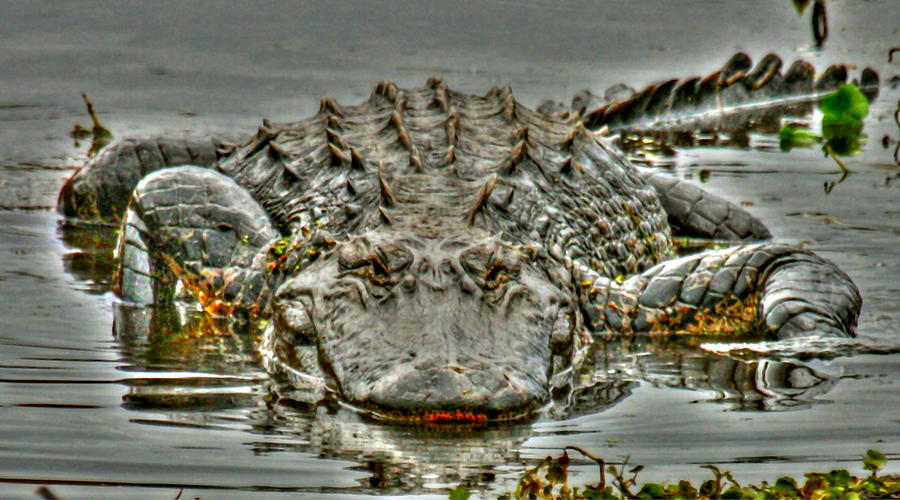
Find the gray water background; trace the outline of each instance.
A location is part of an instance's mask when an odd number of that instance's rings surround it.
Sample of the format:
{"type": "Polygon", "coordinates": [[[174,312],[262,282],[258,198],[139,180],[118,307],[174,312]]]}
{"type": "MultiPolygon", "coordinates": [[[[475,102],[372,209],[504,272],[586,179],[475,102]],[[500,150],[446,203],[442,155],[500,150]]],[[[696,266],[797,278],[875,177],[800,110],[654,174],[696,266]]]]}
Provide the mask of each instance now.
{"type": "MultiPolygon", "coordinates": [[[[806,245],[839,264],[860,286],[865,302],[859,330],[862,348],[815,362],[842,378],[832,390],[797,412],[740,411],[713,393],[656,387],[646,382],[608,410],[570,420],[540,422],[451,436],[432,431],[371,424],[347,415],[313,417],[270,412],[262,401],[267,377],[258,367],[209,354],[196,363],[151,363],[111,334],[114,299],[92,265],[94,257],[63,241],[54,207],[56,192],[85,155],[66,135],[74,123],[88,124],[79,92],[90,93],[106,126],[119,136],[178,130],[251,134],[262,117],[288,121],[311,114],[324,94],[349,102],[365,99],[374,83],[387,78],[414,87],[436,73],[457,89],[482,93],[492,85],[510,84],[521,101],[533,106],[545,97],[565,100],[582,87],[600,91],[623,80],[637,87],[660,79],[710,73],[740,49],[758,59],[771,50],[788,60],[803,56],[821,70],[834,61],[875,67],[885,82],[900,72],[900,65],[887,63],[888,48],[900,44],[897,1],[829,1],[831,34],[823,50],[812,47],[808,15],[799,16],[788,1],[659,2],[647,2],[300,2],[195,2],[177,5],[160,2],[0,2],[0,497],[33,498],[36,485],[48,484],[60,497],[172,498],[183,488],[182,498],[284,497],[378,493],[436,495],[464,480],[489,493],[511,488],[523,465],[576,443],[606,458],[647,465],[642,479],[705,478],[699,464],[714,463],[752,481],[842,466],[860,474],[859,455],[875,447],[900,460],[900,340],[900,181],[890,148],[882,148],[880,138],[900,136],[892,117],[900,93],[886,82],[865,127],[870,139],[863,153],[848,160],[853,173],[826,196],[822,184],[839,179],[836,165],[815,150],[780,153],[773,137],[755,137],[751,150],[690,149],[664,161],[676,175],[695,180],[708,172],[705,188],[736,201],[743,201],[771,227],[777,239],[806,245]],[[194,405],[158,404],[187,394],[194,405]]],[[[595,469],[582,461],[574,483],[595,481],[595,469]]]]}

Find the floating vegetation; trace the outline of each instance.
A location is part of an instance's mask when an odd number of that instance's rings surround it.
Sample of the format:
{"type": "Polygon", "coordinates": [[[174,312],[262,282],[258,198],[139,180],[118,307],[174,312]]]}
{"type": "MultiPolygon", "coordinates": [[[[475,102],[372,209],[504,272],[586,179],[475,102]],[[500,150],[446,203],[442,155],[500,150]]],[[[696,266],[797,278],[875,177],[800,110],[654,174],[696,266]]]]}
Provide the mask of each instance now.
{"type": "MultiPolygon", "coordinates": [[[[871,473],[864,477],[852,476],[845,468],[824,473],[814,472],[804,474],[806,480],[800,484],[793,477],[783,476],[771,483],[764,481],[758,485],[743,485],[729,472],[712,465],[701,466],[711,471],[713,477],[697,485],[683,479],[676,482],[647,483],[639,484],[636,478],[644,466],[630,466],[627,459],[620,465],[607,465],[604,460],[576,446],[567,446],[559,457],[547,457],[536,466],[525,470],[520,476],[515,489],[499,496],[506,499],[620,499],[653,498],[665,499],[688,498],[760,499],[769,498],[802,499],[851,499],[900,498],[900,474],[877,475],[887,462],[885,455],[875,450],[868,450],[862,458],[863,468],[871,473]],[[600,480],[594,484],[571,487],[568,480],[569,450],[575,451],[598,464],[600,480]]],[[[466,500],[473,494],[461,485],[450,492],[449,499],[466,500]]]]}
{"type": "Polygon", "coordinates": [[[869,113],[869,101],[856,85],[849,83],[841,86],[834,92],[827,95],[820,101],[819,108],[823,115],[820,134],[806,128],[790,124],[782,128],[779,134],[781,150],[787,152],[794,148],[808,148],[821,143],[823,151],[834,160],[843,172],[842,181],[850,170],[839,157],[857,153],[866,137],[862,134],[864,119],[869,113]]]}
{"type": "Polygon", "coordinates": [[[87,153],[89,158],[95,155],[101,149],[110,143],[113,139],[113,135],[100,121],[91,102],[86,93],[82,93],[81,96],[86,106],[89,115],[92,121],[92,128],[88,129],[79,124],[75,124],[70,131],[69,135],[74,141],[75,148],[80,147],[80,141],[90,140],[90,147],[87,153]]]}

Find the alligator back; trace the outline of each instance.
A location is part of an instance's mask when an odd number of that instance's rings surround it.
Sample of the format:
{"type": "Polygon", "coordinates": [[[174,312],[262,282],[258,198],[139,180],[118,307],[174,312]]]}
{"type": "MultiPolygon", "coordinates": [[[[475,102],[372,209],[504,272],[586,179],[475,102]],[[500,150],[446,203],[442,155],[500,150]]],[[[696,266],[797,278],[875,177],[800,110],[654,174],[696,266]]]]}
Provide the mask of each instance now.
{"type": "Polygon", "coordinates": [[[285,235],[316,226],[338,236],[389,227],[428,239],[452,237],[461,234],[501,235],[512,244],[538,245],[580,261],[607,276],[636,273],[668,255],[672,247],[665,215],[654,192],[615,149],[585,129],[576,115],[543,115],[517,103],[508,87],[494,88],[483,96],[466,95],[447,89],[442,80],[432,79],[425,88],[404,90],[391,83],[379,83],[368,100],[355,106],[342,106],[329,97],[322,100],[318,114],[295,123],[264,122],[257,135],[222,162],[219,168],[251,192],[285,235]]]}

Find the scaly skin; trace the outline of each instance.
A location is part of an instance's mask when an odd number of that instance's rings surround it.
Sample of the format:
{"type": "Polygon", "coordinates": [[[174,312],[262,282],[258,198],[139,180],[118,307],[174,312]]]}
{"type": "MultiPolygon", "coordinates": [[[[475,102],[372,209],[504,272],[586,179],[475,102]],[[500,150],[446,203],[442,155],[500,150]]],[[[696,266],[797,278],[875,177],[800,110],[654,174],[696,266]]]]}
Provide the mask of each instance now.
{"type": "MultiPolygon", "coordinates": [[[[517,103],[508,88],[493,89],[484,96],[463,95],[433,78],[425,88],[403,90],[388,82],[377,85],[369,101],[350,107],[325,98],[317,115],[294,123],[265,123],[253,139],[215,161],[197,167],[163,147],[170,139],[115,145],[74,176],[61,192],[61,210],[67,215],[119,220],[120,198],[97,204],[108,193],[117,196],[134,183],[119,245],[118,293],[127,300],[150,304],[174,300],[183,287],[209,312],[268,319],[262,345],[267,366],[276,373],[322,380],[347,403],[381,418],[420,421],[482,421],[516,419],[530,415],[551,401],[551,390],[579,366],[592,339],[614,335],[704,333],[791,337],[799,335],[852,335],[861,302],[855,286],[836,266],[809,252],[779,244],[756,244],[674,259],[670,223],[692,233],[741,240],[767,237],[765,227],[737,206],[682,183],[637,171],[611,142],[587,130],[577,114],[544,115],[517,103]],[[128,168],[113,175],[118,163],[128,168]]],[[[194,142],[185,142],[181,151],[195,151],[194,142]]],[[[216,151],[208,139],[201,150],[216,151]]]]}

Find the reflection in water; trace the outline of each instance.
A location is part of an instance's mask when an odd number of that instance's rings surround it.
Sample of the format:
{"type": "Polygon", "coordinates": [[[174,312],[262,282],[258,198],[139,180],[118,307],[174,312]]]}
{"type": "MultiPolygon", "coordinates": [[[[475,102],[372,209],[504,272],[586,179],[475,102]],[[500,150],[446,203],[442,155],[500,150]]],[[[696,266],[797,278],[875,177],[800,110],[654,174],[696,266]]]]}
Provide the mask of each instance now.
{"type": "Polygon", "coordinates": [[[108,292],[110,288],[110,282],[115,266],[113,255],[116,238],[117,228],[100,224],[82,223],[70,220],[64,220],[60,223],[59,234],[62,240],[69,248],[63,257],[63,263],[66,271],[88,285],[87,291],[100,294],[108,292]]]}
{"type": "MultiPolygon", "coordinates": [[[[120,304],[115,311],[115,332],[129,378],[123,382],[129,387],[122,407],[151,416],[136,417],[131,421],[151,425],[181,426],[209,430],[234,427],[255,435],[246,445],[258,454],[297,452],[357,462],[369,476],[359,490],[385,492],[423,492],[463,484],[475,489],[490,488],[501,464],[520,463],[519,449],[532,435],[531,423],[491,426],[410,426],[376,423],[340,404],[332,394],[311,389],[301,398],[292,396],[303,387],[289,391],[264,374],[251,335],[223,334],[213,329],[205,317],[176,307],[167,309],[138,307],[120,304]]],[[[734,409],[774,411],[806,408],[834,386],[837,379],[798,361],[744,360],[702,350],[694,339],[690,342],[668,341],[625,341],[595,342],[588,353],[586,363],[575,372],[570,384],[554,394],[555,402],[540,419],[562,419],[601,412],[623,401],[642,380],[653,385],[701,391],[734,409]]]]}
{"type": "Polygon", "coordinates": [[[799,361],[779,361],[767,359],[741,360],[681,344],[644,344],[629,342],[612,342],[595,348],[590,365],[594,367],[593,379],[602,381],[607,379],[618,380],[646,381],[656,386],[688,389],[713,393],[713,400],[729,404],[733,409],[776,411],[804,408],[815,402],[816,397],[831,390],[838,378],[799,361]]]}
{"type": "Polygon", "coordinates": [[[275,405],[264,409],[259,409],[249,414],[250,432],[258,436],[248,444],[259,454],[296,451],[316,454],[320,456],[355,461],[360,465],[354,469],[367,472],[369,476],[360,486],[361,490],[375,489],[380,493],[425,491],[439,485],[450,487],[463,483],[481,489],[488,488],[498,472],[496,467],[521,462],[519,450],[523,442],[531,436],[531,425],[525,424],[475,428],[462,426],[440,427],[436,426],[414,427],[371,423],[348,411],[322,407],[312,414],[275,405]]]}

